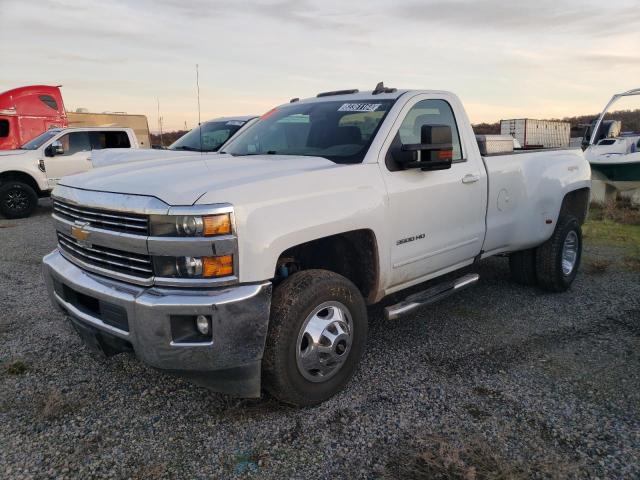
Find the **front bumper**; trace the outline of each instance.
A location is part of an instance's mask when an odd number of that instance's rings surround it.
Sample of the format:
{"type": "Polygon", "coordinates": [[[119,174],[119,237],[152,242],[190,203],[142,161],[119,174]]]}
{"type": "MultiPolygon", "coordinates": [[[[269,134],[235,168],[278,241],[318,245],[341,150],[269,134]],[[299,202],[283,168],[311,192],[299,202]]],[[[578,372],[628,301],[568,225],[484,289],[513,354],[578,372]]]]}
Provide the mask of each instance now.
{"type": "Polygon", "coordinates": [[[244,397],[256,397],[260,395],[261,361],[267,334],[272,286],[270,282],[212,289],[177,289],[141,287],[95,275],[81,269],[67,260],[56,250],[43,258],[43,272],[48,291],[53,303],[69,315],[85,343],[108,353],[131,350],[142,361],[153,367],[183,376],[217,391],[244,397]],[[170,320],[179,316],[195,316],[200,314],[211,316],[212,338],[210,342],[196,343],[182,343],[174,341],[170,320]]]}

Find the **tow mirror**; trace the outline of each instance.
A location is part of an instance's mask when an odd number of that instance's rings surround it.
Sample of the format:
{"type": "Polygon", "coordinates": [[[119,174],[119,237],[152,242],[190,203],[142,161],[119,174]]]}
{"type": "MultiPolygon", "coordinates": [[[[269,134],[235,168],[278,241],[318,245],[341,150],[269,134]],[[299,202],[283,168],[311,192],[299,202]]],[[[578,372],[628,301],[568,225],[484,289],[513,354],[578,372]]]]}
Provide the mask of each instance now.
{"type": "Polygon", "coordinates": [[[421,144],[405,144],[401,145],[399,155],[393,155],[397,162],[406,168],[418,168],[423,171],[442,170],[451,168],[453,156],[452,133],[451,127],[447,125],[423,125],[421,128],[421,144]]]}
{"type": "Polygon", "coordinates": [[[45,151],[45,155],[49,157],[52,157],[56,155],[60,155],[64,154],[64,150],[63,146],[61,142],[56,140],[57,141],[54,141],[47,147],[45,151]]]}

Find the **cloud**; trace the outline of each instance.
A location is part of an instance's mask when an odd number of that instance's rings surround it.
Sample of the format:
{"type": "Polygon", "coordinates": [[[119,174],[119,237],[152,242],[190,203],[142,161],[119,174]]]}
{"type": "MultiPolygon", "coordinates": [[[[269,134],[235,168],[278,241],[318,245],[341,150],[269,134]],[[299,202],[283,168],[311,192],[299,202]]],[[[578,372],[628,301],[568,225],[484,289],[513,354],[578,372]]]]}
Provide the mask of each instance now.
{"type": "MultiPolygon", "coordinates": [[[[626,31],[637,31],[637,26],[640,21],[640,9],[635,5],[625,6],[610,4],[604,10],[601,3],[591,4],[585,1],[563,2],[555,0],[517,1],[491,0],[474,1],[464,0],[438,0],[427,2],[409,2],[395,9],[399,18],[430,24],[470,28],[476,31],[494,29],[499,32],[531,32],[544,35],[550,32],[561,33],[578,33],[588,35],[614,35],[626,31]]],[[[509,43],[509,38],[505,36],[505,42],[509,43]]]]}
{"type": "Polygon", "coordinates": [[[595,63],[606,68],[631,66],[636,67],[640,66],[640,55],[631,55],[609,54],[594,53],[575,56],[575,60],[592,65],[595,63]]]}

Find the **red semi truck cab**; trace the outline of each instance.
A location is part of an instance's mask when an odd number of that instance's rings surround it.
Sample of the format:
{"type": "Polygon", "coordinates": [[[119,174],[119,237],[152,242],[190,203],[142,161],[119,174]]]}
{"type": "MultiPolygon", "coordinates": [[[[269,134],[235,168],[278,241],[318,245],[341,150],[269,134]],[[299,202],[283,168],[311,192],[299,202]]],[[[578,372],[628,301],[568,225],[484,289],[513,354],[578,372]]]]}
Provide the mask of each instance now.
{"type": "Polygon", "coordinates": [[[59,86],[33,85],[13,89],[0,93],[0,150],[16,149],[25,143],[48,129],[56,127],[68,127],[68,121],[59,86]]]}

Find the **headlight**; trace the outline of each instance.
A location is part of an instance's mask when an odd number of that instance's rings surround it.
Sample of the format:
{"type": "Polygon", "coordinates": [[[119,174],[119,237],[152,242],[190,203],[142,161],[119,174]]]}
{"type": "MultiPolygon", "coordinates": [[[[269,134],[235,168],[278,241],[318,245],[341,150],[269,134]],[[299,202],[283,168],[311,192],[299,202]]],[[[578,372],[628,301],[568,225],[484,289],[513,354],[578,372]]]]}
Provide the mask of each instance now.
{"type": "Polygon", "coordinates": [[[224,214],[208,215],[204,216],[196,215],[150,215],[150,235],[155,236],[206,237],[211,236],[226,235],[232,233],[231,220],[229,212],[224,214]]]}
{"type": "Polygon", "coordinates": [[[214,257],[172,257],[160,256],[154,257],[154,271],[156,276],[162,277],[185,278],[213,278],[229,276],[233,275],[233,255],[225,255],[214,257]]]}

